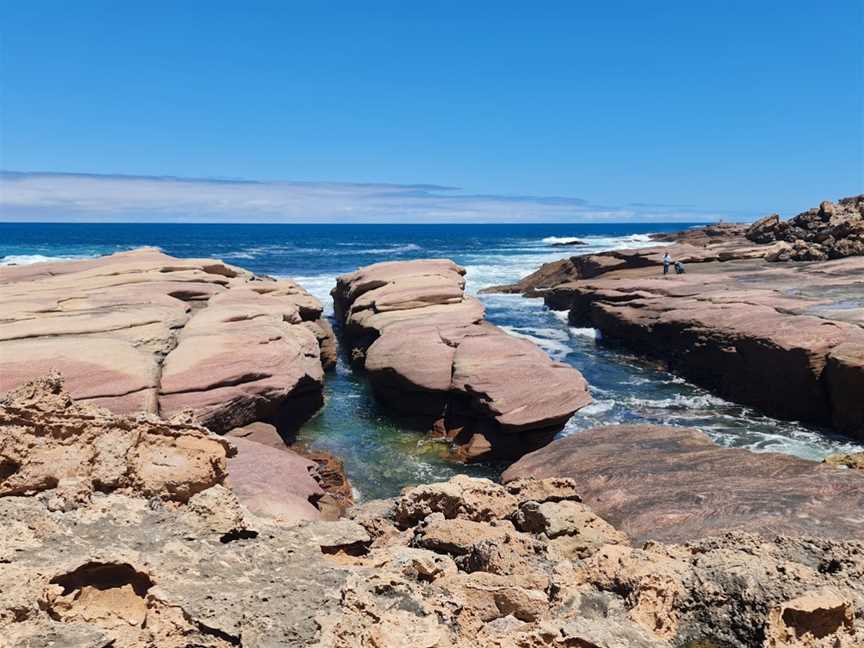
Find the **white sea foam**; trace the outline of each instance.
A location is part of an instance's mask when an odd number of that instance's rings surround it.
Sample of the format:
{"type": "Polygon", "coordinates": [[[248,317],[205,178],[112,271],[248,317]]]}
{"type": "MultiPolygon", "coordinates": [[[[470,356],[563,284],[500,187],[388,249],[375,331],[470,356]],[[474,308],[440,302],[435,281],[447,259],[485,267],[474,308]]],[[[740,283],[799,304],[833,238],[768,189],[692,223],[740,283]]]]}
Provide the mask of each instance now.
{"type": "Polygon", "coordinates": [[[565,245],[585,240],[577,237],[562,237],[550,236],[542,239],[542,243],[549,245],[565,245]]]}
{"type": "Polygon", "coordinates": [[[596,328],[590,328],[570,327],[569,330],[572,335],[584,337],[589,338],[593,340],[599,339],[600,333],[596,328]]]}
{"type": "Polygon", "coordinates": [[[537,329],[521,327],[507,326],[499,327],[515,337],[525,339],[530,341],[542,349],[552,358],[558,360],[562,359],[568,355],[572,350],[565,340],[557,339],[552,339],[536,334],[545,331],[549,331],[552,329],[537,329]]]}
{"type": "Polygon", "coordinates": [[[23,254],[19,255],[8,255],[0,258],[0,266],[29,265],[37,263],[54,262],[85,259],[94,257],[85,255],[49,256],[37,254],[23,254]]]}
{"type": "Polygon", "coordinates": [[[421,246],[413,243],[397,245],[379,248],[367,248],[359,250],[354,253],[365,254],[397,254],[415,251],[419,251],[423,249],[421,246]]]}

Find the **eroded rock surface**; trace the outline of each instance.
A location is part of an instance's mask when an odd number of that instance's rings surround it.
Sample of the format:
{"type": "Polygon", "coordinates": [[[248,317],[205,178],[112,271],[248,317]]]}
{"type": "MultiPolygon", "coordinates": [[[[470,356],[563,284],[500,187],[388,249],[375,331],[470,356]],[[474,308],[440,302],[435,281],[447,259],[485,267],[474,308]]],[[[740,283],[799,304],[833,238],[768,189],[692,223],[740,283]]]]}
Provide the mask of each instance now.
{"type": "MultiPolygon", "coordinates": [[[[352,510],[348,519],[290,525],[252,513],[223,480],[227,441],[191,424],[168,423],[147,415],[124,417],[72,401],[52,378],[20,389],[0,405],[0,450],[6,470],[0,478],[0,645],[6,648],[58,645],[71,648],[281,647],[352,648],[357,646],[450,648],[499,647],[661,648],[703,641],[731,647],[856,646],[864,639],[864,545],[858,542],[729,535],[678,546],[653,543],[641,549],[584,503],[573,479],[513,480],[504,487],[487,480],[456,477],[449,482],[408,488],[395,500],[370,502],[352,510]],[[46,467],[45,450],[60,447],[81,454],[83,444],[120,446],[124,434],[136,436],[114,489],[92,477],[105,472],[106,459],[95,446],[88,456],[46,467]],[[168,438],[172,451],[149,460],[151,470],[171,469],[170,481],[139,478],[136,449],[150,445],[154,439],[168,438]],[[196,469],[184,470],[178,456],[198,467],[202,443],[208,444],[210,465],[220,469],[204,481],[196,469]],[[9,456],[30,476],[53,470],[51,480],[33,479],[27,491],[9,467],[9,456]]],[[[249,439],[268,430],[237,434],[238,457],[249,444],[282,455],[286,451],[249,439]]]]}
{"type": "Polygon", "coordinates": [[[570,435],[522,458],[503,473],[504,482],[530,477],[543,478],[560,475],[574,480],[586,504],[638,542],[653,540],[677,542],[733,531],[757,532],[768,538],[777,535],[810,535],[828,538],[864,540],[864,518],[857,513],[864,511],[864,474],[778,453],[760,453],[720,447],[699,430],[649,425],[625,425],[592,428],[570,435]]]}
{"type": "Polygon", "coordinates": [[[98,493],[118,493],[185,503],[202,491],[226,484],[256,514],[289,523],[320,518],[328,496],[321,483],[318,464],[292,451],[287,446],[273,447],[240,437],[221,437],[192,422],[166,421],[152,414],[116,415],[103,408],[73,400],[63,388],[63,379],[56,374],[23,385],[0,398],[0,495],[33,495],[50,490],[49,509],[70,510],[86,504],[98,493]]]}
{"type": "Polygon", "coordinates": [[[0,268],[0,301],[5,309],[0,317],[0,392],[55,370],[62,372],[75,399],[107,407],[117,413],[148,412],[168,418],[189,408],[198,422],[219,433],[257,420],[280,419],[290,425],[302,421],[320,406],[324,365],[331,364],[334,356],[332,331],[321,317],[322,305],[293,281],[264,278],[215,260],[176,259],[153,249],[141,249],[96,259],[0,268]]]}
{"type": "Polygon", "coordinates": [[[575,411],[591,402],[586,383],[577,369],[553,361],[533,343],[512,337],[483,320],[483,304],[464,293],[464,269],[447,259],[378,263],[340,277],[333,293],[337,316],[341,319],[355,364],[364,366],[377,396],[392,409],[411,416],[420,416],[439,432],[454,440],[463,457],[476,458],[492,455],[517,456],[548,441],[575,411]]]}
{"type": "Polygon", "coordinates": [[[569,307],[571,324],[598,328],[607,340],[621,343],[633,349],[664,360],[671,369],[729,399],[757,407],[775,416],[831,425],[854,436],[864,434],[864,406],[860,397],[864,383],[864,256],[815,264],[781,265],[755,261],[693,264],[685,275],[663,277],[655,272],[611,272],[595,279],[564,283],[550,290],[545,301],[553,308],[569,307]]]}

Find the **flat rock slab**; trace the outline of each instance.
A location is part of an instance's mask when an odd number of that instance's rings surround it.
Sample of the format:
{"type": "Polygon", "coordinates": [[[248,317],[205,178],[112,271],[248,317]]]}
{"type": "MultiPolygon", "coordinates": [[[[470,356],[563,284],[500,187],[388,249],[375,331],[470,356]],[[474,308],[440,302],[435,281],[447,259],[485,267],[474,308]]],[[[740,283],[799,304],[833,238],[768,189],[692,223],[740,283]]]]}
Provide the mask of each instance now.
{"type": "Polygon", "coordinates": [[[176,259],[155,249],[146,248],[95,259],[0,268],[0,300],[5,308],[0,316],[0,391],[6,391],[53,370],[61,372],[73,397],[120,413],[147,412],[169,417],[189,409],[196,420],[217,432],[275,416],[301,420],[320,405],[323,385],[322,348],[325,365],[332,364],[333,338],[329,326],[321,319],[322,305],[295,282],[261,277],[213,259],[176,259]]]}
{"type": "Polygon", "coordinates": [[[757,407],[774,416],[830,425],[860,439],[864,432],[864,256],[833,261],[791,265],[749,260],[693,264],[685,275],[664,277],[652,269],[611,272],[599,277],[563,283],[549,291],[545,300],[552,308],[569,308],[571,324],[598,328],[606,338],[668,361],[669,368],[729,399],[757,407]]]}
{"type": "Polygon", "coordinates": [[[433,421],[437,429],[456,441],[460,455],[472,459],[488,456],[517,456],[550,440],[573,413],[591,401],[586,382],[575,368],[551,360],[543,351],[531,343],[508,335],[483,320],[484,308],[478,300],[464,293],[464,269],[448,259],[377,263],[339,277],[333,293],[336,313],[343,323],[343,335],[351,346],[355,364],[364,364],[377,397],[394,410],[433,421]]]}
{"type": "Polygon", "coordinates": [[[700,431],[684,428],[643,425],[596,427],[571,435],[523,457],[504,472],[503,482],[529,477],[568,477],[574,480],[586,504],[637,542],[652,540],[680,542],[734,530],[757,532],[768,538],[778,535],[807,535],[846,540],[864,540],[864,473],[774,453],[758,453],[718,446],[700,431]]]}

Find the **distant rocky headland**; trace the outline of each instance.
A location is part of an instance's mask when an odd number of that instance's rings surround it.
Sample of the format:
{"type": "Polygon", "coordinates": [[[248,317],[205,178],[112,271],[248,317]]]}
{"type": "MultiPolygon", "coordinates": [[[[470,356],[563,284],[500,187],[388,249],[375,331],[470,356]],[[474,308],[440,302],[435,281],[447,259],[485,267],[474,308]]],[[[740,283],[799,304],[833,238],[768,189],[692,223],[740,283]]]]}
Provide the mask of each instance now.
{"type": "MultiPolygon", "coordinates": [[[[853,648],[864,645],[864,475],[861,455],[849,454],[820,463],[786,455],[720,447],[696,429],[642,424],[604,425],[555,439],[569,418],[591,403],[591,387],[579,371],[488,321],[482,302],[465,292],[465,270],[447,258],[375,263],[339,277],[333,289],[335,328],[320,302],[295,281],[261,276],[217,260],[176,258],[151,248],[85,260],[0,268],[0,508],[6,533],[0,535],[0,646],[150,647],[228,646],[587,648],[853,648]],[[448,446],[453,462],[508,462],[500,483],[460,475],[446,482],[412,486],[388,499],[356,502],[339,458],[297,441],[296,432],[326,405],[325,382],[341,353],[387,415],[448,446]]],[[[551,309],[567,310],[571,324],[599,329],[605,344],[623,345],[724,396],[776,417],[808,421],[829,432],[864,437],[864,196],[820,205],[785,222],[773,214],[750,225],[718,224],[655,237],[656,246],[575,256],[546,265],[517,283],[492,289],[542,298],[551,309]],[[684,265],[684,274],[662,274],[665,253],[684,265]]]]}

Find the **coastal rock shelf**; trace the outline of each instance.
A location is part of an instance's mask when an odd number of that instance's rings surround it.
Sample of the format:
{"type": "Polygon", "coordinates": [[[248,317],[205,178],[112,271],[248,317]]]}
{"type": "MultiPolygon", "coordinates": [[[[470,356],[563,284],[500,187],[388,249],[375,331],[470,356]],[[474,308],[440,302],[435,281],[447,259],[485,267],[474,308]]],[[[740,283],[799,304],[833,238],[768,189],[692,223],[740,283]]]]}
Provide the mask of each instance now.
{"type": "Polygon", "coordinates": [[[864,541],[864,471],[838,469],[834,466],[776,453],[757,453],[718,446],[699,430],[649,425],[623,425],[592,428],[556,441],[514,463],[502,475],[505,482],[528,478],[566,477],[580,485],[580,494],[592,509],[635,541],[680,542],[737,531],[757,532],[765,537],[803,535],[864,541]]]}
{"type": "MultiPolygon", "coordinates": [[[[578,256],[549,264],[515,284],[492,289],[542,297],[549,308],[568,311],[571,325],[597,328],[608,339],[665,361],[669,369],[731,400],[756,407],[773,416],[829,426],[857,438],[864,438],[864,257],[856,256],[820,262],[781,262],[791,243],[753,235],[768,226],[758,223],[752,227],[714,226],[663,237],[670,245],[578,256]],[[686,274],[661,274],[663,253],[685,263],[686,274]],[[744,233],[771,244],[758,245],[744,237],[744,233]]],[[[804,216],[834,231],[852,232],[845,241],[855,240],[864,225],[859,211],[839,207],[864,204],[860,198],[842,200],[838,207],[828,203],[797,218],[784,233],[801,231],[795,224],[804,216]]]]}
{"type": "Polygon", "coordinates": [[[95,259],[0,268],[0,300],[4,308],[0,321],[0,392],[55,370],[63,373],[74,399],[106,407],[116,413],[145,412],[169,417],[190,409],[194,420],[219,433],[259,420],[272,419],[293,427],[303,421],[321,405],[324,369],[335,362],[335,342],[329,325],[322,317],[322,305],[295,282],[262,277],[212,259],[175,259],[155,249],[142,249],[95,259]]]}
{"type": "Polygon", "coordinates": [[[609,273],[595,279],[563,283],[550,290],[544,299],[551,308],[570,307],[569,320],[574,325],[596,327],[607,338],[667,361],[669,368],[729,399],[759,408],[774,416],[832,426],[852,436],[864,439],[864,258],[857,257],[815,264],[785,265],[746,261],[692,264],[685,275],[658,276],[656,269],[609,273]]]}
{"type": "Polygon", "coordinates": [[[364,365],[375,394],[389,408],[403,414],[417,417],[455,441],[462,457],[473,459],[490,456],[513,457],[547,443],[574,412],[591,402],[587,384],[576,369],[553,361],[531,342],[510,336],[484,320],[483,304],[464,293],[464,269],[447,259],[377,263],[339,277],[333,293],[335,310],[355,365],[364,365]]]}

